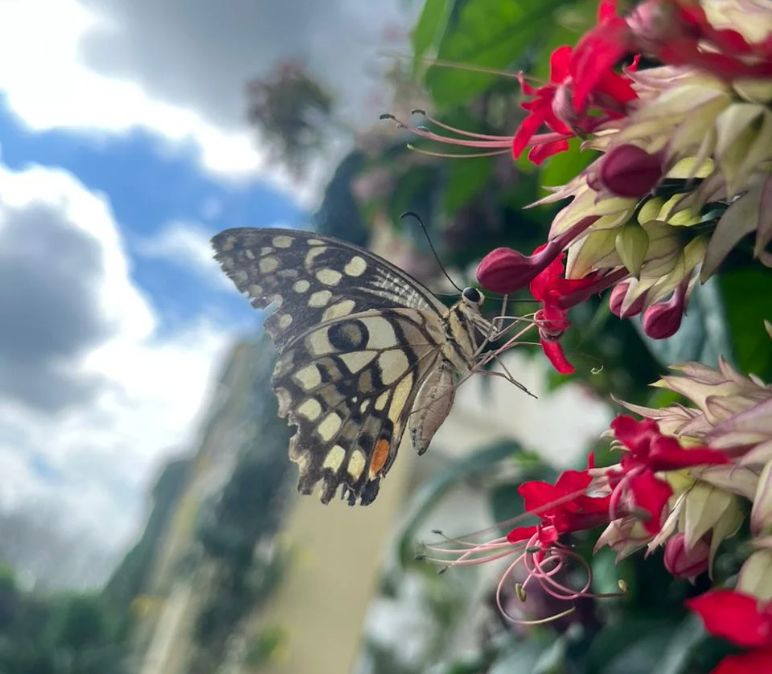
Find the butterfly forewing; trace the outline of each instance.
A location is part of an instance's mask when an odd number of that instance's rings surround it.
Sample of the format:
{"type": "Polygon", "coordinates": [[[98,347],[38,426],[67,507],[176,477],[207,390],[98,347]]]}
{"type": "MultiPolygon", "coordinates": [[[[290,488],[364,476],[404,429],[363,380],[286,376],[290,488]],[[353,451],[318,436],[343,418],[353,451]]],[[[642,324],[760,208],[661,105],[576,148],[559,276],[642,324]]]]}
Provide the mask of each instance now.
{"type": "Polygon", "coordinates": [[[322,501],[327,502],[342,484],[350,503],[370,503],[377,493],[380,480],[392,464],[420,385],[441,359],[441,344],[445,339],[443,317],[446,307],[414,279],[379,257],[343,242],[292,229],[229,229],[212,239],[218,261],[239,289],[250,296],[255,307],[277,306],[277,311],[266,320],[266,327],[281,352],[272,380],[280,405],[280,413],[298,428],[290,443],[290,457],[300,465],[299,489],[306,494],[322,481],[322,501]]]}
{"type": "Polygon", "coordinates": [[[401,307],[440,311],[445,308],[430,292],[403,272],[380,258],[343,242],[296,230],[242,228],[226,230],[213,238],[217,261],[240,290],[250,296],[255,307],[262,308],[274,303],[278,310],[266,320],[266,328],[281,349],[295,336],[320,323],[370,309],[401,307]]]}

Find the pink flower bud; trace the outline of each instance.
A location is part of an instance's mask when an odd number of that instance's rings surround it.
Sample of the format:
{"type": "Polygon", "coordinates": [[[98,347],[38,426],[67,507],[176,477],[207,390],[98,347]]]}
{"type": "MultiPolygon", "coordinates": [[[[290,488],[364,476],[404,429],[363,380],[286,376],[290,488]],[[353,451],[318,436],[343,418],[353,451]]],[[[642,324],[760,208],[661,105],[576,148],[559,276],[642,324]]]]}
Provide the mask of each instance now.
{"type": "Polygon", "coordinates": [[[479,264],[476,271],[476,277],[480,285],[487,290],[503,294],[510,293],[525,286],[538,274],[540,270],[531,257],[509,248],[500,247],[493,250],[484,257],[479,264]]]}
{"type": "MultiPolygon", "coordinates": [[[[476,271],[477,280],[482,287],[488,290],[504,294],[510,293],[522,288],[531,282],[561,254],[562,249],[592,225],[600,216],[589,216],[582,219],[567,230],[546,243],[538,246],[529,257],[515,250],[503,247],[495,249],[486,255],[479,264],[476,271]]],[[[560,275],[564,269],[561,263],[560,275]]]]}
{"type": "Polygon", "coordinates": [[[482,287],[488,290],[504,294],[510,293],[526,286],[555,259],[561,250],[560,242],[555,241],[542,245],[529,257],[513,249],[501,247],[493,250],[482,259],[477,268],[476,273],[477,280],[482,287]]]}
{"type": "Polygon", "coordinates": [[[703,539],[698,540],[690,551],[686,547],[684,533],[677,533],[666,542],[664,557],[664,565],[673,576],[687,579],[691,581],[706,570],[708,566],[710,553],[710,545],[703,539]]]}
{"type": "Polygon", "coordinates": [[[552,104],[552,110],[556,117],[570,128],[573,129],[577,127],[582,118],[581,114],[575,111],[572,100],[573,94],[571,86],[566,84],[561,84],[556,88],[552,104]]]}
{"type": "Polygon", "coordinates": [[[614,194],[621,197],[638,197],[648,194],[658,184],[664,173],[662,158],[658,155],[653,155],[634,145],[626,144],[614,148],[607,153],[601,162],[599,179],[604,188],[614,194]]]}
{"type": "Polygon", "coordinates": [[[659,0],[648,0],[635,6],[626,19],[627,24],[640,42],[647,45],[660,44],[675,39],[680,32],[681,28],[672,8],[659,0]]]}
{"type": "Polygon", "coordinates": [[[627,318],[635,316],[641,312],[645,304],[646,297],[645,293],[637,298],[625,309],[623,309],[624,302],[631,287],[631,281],[627,280],[616,285],[612,290],[609,299],[609,307],[611,312],[620,318],[627,318]]]}
{"type": "Polygon", "coordinates": [[[684,283],[676,288],[672,295],[667,301],[655,303],[646,309],[642,317],[643,328],[646,335],[653,339],[662,339],[670,337],[678,331],[685,311],[686,287],[684,283]]]}

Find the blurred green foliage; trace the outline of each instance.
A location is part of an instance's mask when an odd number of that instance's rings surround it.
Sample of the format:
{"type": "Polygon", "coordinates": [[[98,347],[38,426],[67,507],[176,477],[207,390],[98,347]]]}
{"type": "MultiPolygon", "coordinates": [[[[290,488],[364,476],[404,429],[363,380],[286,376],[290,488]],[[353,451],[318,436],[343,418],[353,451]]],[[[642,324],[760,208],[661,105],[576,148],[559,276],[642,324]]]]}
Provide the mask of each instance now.
{"type": "Polygon", "coordinates": [[[0,671],[4,674],[103,674],[107,672],[118,674],[125,671],[125,652],[116,636],[117,621],[102,597],[97,593],[42,595],[23,590],[12,570],[7,567],[0,567],[0,671]]]}

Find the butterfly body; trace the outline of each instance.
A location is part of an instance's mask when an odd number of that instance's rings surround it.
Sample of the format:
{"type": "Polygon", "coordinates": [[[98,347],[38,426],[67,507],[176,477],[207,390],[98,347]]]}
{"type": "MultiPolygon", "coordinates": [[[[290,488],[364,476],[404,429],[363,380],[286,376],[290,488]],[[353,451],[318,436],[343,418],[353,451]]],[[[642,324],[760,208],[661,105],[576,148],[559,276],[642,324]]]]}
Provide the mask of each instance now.
{"type": "Polygon", "coordinates": [[[450,410],[457,381],[475,368],[480,343],[491,333],[491,325],[479,313],[482,297],[475,289],[467,289],[459,302],[448,308],[416,280],[378,256],[345,242],[303,231],[241,228],[223,231],[212,239],[218,261],[240,290],[250,296],[254,307],[276,306],[278,310],[266,319],[265,326],[280,351],[272,382],[279,402],[279,414],[298,428],[289,445],[290,458],[299,465],[299,491],[310,494],[318,482],[323,482],[321,500],[328,503],[341,485],[349,503],[369,504],[377,495],[380,481],[393,463],[402,437],[407,429],[416,452],[423,453],[450,410]]]}

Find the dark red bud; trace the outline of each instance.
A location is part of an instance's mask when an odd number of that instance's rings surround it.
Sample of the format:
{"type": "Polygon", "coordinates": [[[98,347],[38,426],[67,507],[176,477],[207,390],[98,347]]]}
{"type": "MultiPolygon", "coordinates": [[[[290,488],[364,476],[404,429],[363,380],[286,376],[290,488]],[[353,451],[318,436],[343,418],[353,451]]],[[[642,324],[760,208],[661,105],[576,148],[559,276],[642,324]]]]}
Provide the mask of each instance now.
{"type": "Polygon", "coordinates": [[[630,144],[626,144],[614,148],[607,153],[601,162],[599,178],[601,183],[606,190],[620,197],[639,197],[650,193],[662,178],[664,171],[662,158],[657,154],[653,155],[638,147],[630,144]]]}
{"type": "Polygon", "coordinates": [[[486,255],[479,264],[476,271],[476,277],[480,285],[487,290],[503,294],[511,293],[528,285],[560,252],[560,244],[556,242],[550,242],[539,247],[535,253],[529,256],[524,255],[518,251],[503,247],[495,249],[486,255]]]}
{"type": "Polygon", "coordinates": [[[707,570],[709,562],[710,548],[709,544],[703,539],[698,540],[690,550],[686,548],[685,535],[681,533],[677,533],[666,542],[664,557],[664,564],[667,570],[674,576],[691,580],[707,570]]]}
{"type": "Polygon", "coordinates": [[[630,289],[630,280],[617,284],[612,290],[609,297],[609,307],[611,312],[620,318],[627,318],[635,316],[641,312],[645,304],[646,296],[645,292],[631,303],[627,308],[623,310],[624,302],[630,289]]]}
{"type": "Polygon", "coordinates": [[[678,331],[684,314],[686,294],[684,284],[678,287],[667,301],[655,303],[647,308],[644,313],[642,319],[643,328],[646,335],[653,339],[664,339],[670,337],[678,331]]]}

